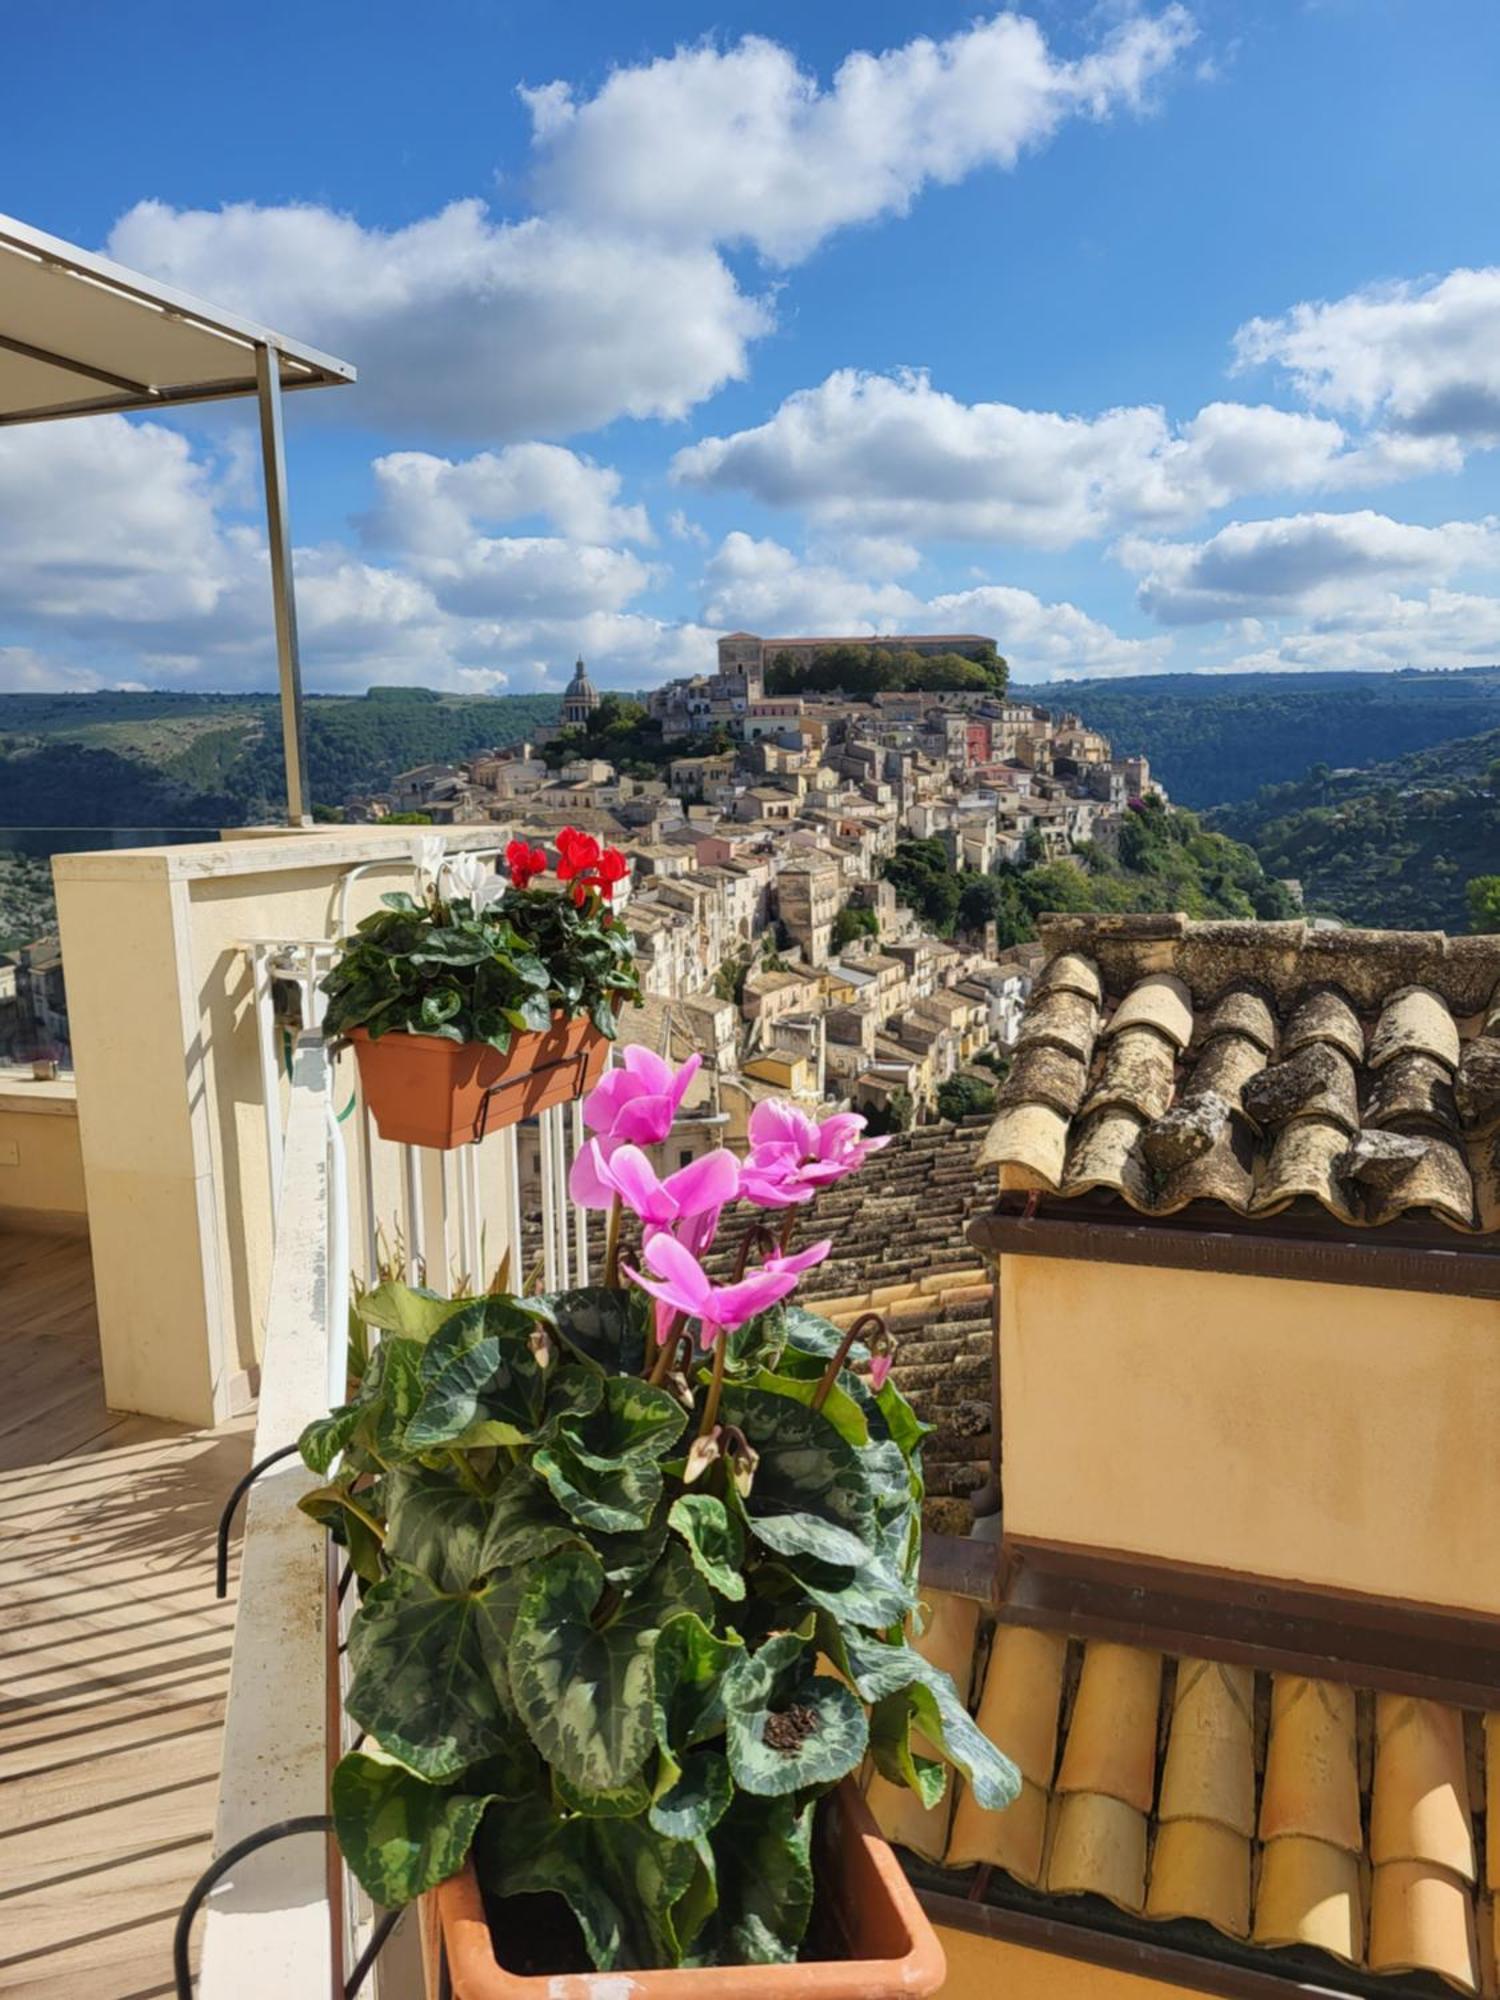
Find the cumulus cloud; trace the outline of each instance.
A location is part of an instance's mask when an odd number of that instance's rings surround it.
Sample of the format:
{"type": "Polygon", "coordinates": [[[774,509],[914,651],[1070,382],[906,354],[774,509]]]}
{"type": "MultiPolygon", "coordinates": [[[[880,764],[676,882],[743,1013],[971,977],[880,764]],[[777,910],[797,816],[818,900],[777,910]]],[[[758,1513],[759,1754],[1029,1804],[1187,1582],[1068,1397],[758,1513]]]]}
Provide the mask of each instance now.
{"type": "MultiPolygon", "coordinates": [[[[617,475],[564,452],[554,459],[533,451],[470,468],[431,459],[413,476],[410,454],[388,478],[373,514],[396,541],[379,561],[335,541],[297,549],[295,559],[304,676],[310,688],[339,689],[395,680],[474,688],[560,685],[581,650],[617,678],[649,680],[704,664],[713,635],[651,615],[636,604],[654,574],[631,549],[555,536],[489,536],[477,516],[522,509],[598,531],[647,532],[641,511],[619,504],[617,475]]],[[[0,686],[84,688],[143,678],[157,684],[232,688],[275,686],[269,574],[261,531],[234,518],[235,474],[173,430],[111,417],[80,424],[15,429],[0,436],[0,686]]]]}
{"type": "Polygon", "coordinates": [[[883,375],[842,368],[816,387],[795,392],[760,426],[686,446],[671,461],[674,480],[703,489],[743,491],[766,505],[802,510],[820,525],[879,536],[998,541],[1054,550],[1130,528],[1182,526],[1245,493],[1344,487],[1401,475],[1427,448],[1381,438],[1353,444],[1337,421],[1303,412],[1217,401],[1176,427],[1157,406],[1122,407],[1091,417],[1022,409],[1004,402],[965,403],[935,387],[920,370],[883,375]]]}
{"type": "Polygon", "coordinates": [[[371,546],[438,554],[473,534],[478,527],[537,518],[574,540],[596,543],[625,540],[648,544],[653,538],[645,507],[620,505],[621,477],[617,471],[560,446],[530,441],[456,461],[416,451],[390,453],[373,461],[377,503],[360,521],[361,534],[371,546]]]}
{"type": "Polygon", "coordinates": [[[515,223],[493,221],[479,200],[468,198],[405,228],[380,231],[320,206],[233,204],[218,210],[177,210],[155,200],[138,203],[117,222],[107,243],[110,256],[352,359],[359,371],[359,385],[311,399],[329,415],[454,439],[554,436],[597,428],[620,416],[678,418],[723,384],[746,375],[748,344],[771,326],[769,306],[745,292],[710,246],[656,244],[570,220],[534,217],[515,223]]]}
{"type": "Polygon", "coordinates": [[[1407,668],[1445,669],[1494,664],[1500,656],[1500,597],[1436,587],[1417,597],[1377,590],[1361,603],[1316,617],[1289,632],[1269,634],[1267,642],[1229,661],[1222,672],[1391,671],[1407,668]]]}
{"type": "Polygon", "coordinates": [[[1281,316],[1251,319],[1235,336],[1235,355],[1241,369],[1271,362],[1287,372],[1305,397],[1319,407],[1377,417],[1413,437],[1485,446],[1500,444],[1500,267],[1456,270],[1440,278],[1367,288],[1330,302],[1303,302],[1281,316]]]}
{"type": "Polygon", "coordinates": [[[1126,537],[1115,552],[1141,578],[1137,595],[1142,606],[1162,623],[1176,625],[1324,610],[1368,598],[1373,586],[1386,581],[1446,580],[1464,571],[1500,567],[1500,523],[1455,521],[1435,527],[1400,522],[1368,509],[1344,514],[1310,513],[1270,520],[1232,523],[1204,541],[1168,543],[1126,537]]]}
{"type": "Polygon", "coordinates": [[[1045,141],[1070,117],[1101,119],[1120,109],[1135,110],[1196,34],[1187,9],[1173,4],[1154,16],[1128,17],[1077,61],[1058,57],[1035,22],[1005,11],[938,42],[923,35],[885,53],[853,52],[825,88],[782,45],[751,35],[728,49],[704,43],[651,62],[616,70],[592,97],[580,100],[565,82],[522,92],[530,109],[539,160],[535,178],[542,207],[683,244],[745,243],[781,265],[801,261],[835,229],[907,211],[926,185],[955,183],[978,169],[1013,166],[1022,151],[1045,141]]]}
{"type": "Polygon", "coordinates": [[[742,626],[765,633],[823,632],[845,635],[916,631],[976,631],[992,636],[1026,680],[1095,674],[1159,671],[1171,643],[1163,638],[1127,639],[1070,603],[1047,603],[1028,590],[989,583],[924,599],[895,582],[865,579],[829,564],[803,561],[781,544],[736,532],[727,536],[706,567],[704,616],[712,627],[742,626]]]}

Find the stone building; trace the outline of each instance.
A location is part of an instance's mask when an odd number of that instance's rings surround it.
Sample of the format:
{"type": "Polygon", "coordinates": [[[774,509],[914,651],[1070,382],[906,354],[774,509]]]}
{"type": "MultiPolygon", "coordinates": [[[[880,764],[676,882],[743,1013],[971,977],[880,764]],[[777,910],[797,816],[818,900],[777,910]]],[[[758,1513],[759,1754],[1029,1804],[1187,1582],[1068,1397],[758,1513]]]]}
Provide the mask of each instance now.
{"type": "Polygon", "coordinates": [[[576,661],[574,673],[562,697],[561,720],[564,727],[586,727],[599,704],[600,697],[588,677],[582,657],[576,661]]]}

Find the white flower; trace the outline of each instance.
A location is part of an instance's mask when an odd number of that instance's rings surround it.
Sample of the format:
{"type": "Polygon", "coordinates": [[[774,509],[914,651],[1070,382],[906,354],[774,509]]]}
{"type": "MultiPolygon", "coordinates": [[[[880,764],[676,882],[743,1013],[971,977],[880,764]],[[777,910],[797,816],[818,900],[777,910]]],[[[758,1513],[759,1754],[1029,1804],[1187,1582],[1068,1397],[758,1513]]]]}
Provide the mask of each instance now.
{"type": "Polygon", "coordinates": [[[412,844],[412,858],[418,881],[418,890],[424,894],[436,883],[444,863],[447,845],[441,836],[428,835],[415,837],[412,844]]]}
{"type": "Polygon", "coordinates": [[[446,874],[449,896],[469,900],[477,906],[482,885],[492,877],[492,872],[478,856],[465,852],[452,857],[447,863],[446,874]]]}
{"type": "Polygon", "coordinates": [[[481,913],[492,904],[497,903],[504,897],[510,885],[506,879],[493,871],[481,884],[473,896],[473,907],[476,915],[481,913]]]}

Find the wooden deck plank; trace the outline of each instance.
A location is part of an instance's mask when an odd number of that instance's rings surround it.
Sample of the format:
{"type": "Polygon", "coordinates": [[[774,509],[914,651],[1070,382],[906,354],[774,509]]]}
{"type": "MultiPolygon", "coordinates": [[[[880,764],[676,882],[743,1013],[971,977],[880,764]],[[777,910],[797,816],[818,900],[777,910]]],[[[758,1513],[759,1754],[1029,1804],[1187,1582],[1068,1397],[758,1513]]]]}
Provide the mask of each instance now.
{"type": "Polygon", "coordinates": [[[250,1422],[199,1433],[106,1410],[100,1382],[87,1245],[71,1238],[0,1238],[0,1357],[7,1369],[8,1394],[0,1431],[0,1995],[32,2000],[156,2000],[171,1993],[170,1940],[180,1900],[209,1857],[234,1603],[213,1599],[213,1533],[220,1505],[249,1461],[250,1422]]]}

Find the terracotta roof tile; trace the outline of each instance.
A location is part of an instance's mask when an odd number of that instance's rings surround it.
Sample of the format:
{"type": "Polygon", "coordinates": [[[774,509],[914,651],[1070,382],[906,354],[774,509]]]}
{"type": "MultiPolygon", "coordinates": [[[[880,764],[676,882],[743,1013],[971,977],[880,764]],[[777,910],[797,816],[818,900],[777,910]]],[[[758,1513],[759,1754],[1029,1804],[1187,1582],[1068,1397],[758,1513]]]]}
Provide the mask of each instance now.
{"type": "Polygon", "coordinates": [[[1190,1202],[1212,1200],[1253,1217],[1272,1217],[1294,1204],[1316,1205],[1346,1223],[1370,1227],[1413,1214],[1462,1230],[1495,1231],[1500,1218],[1500,938],[1311,929],[1302,924],[1195,923],[1179,916],[1085,916],[1042,919],[1047,962],[1021,1029],[1019,1050],[1051,1046],[1067,1063],[1018,1060],[980,1160],[999,1169],[1001,1185],[1083,1196],[1114,1195],[1145,1214],[1170,1214],[1190,1202]],[[1421,1153],[1396,1145],[1350,1143],[1378,1132],[1436,1140],[1421,1153]]]}
{"type": "Polygon", "coordinates": [[[1101,1074],[1082,1106],[1085,1117],[1098,1110],[1124,1107],[1136,1111],[1146,1120],[1159,1118],[1173,1102],[1177,1047],[1153,1026],[1129,1027],[1112,1035],[1105,1045],[1101,1074]]]}
{"type": "MultiPolygon", "coordinates": [[[[1500,1716],[1473,1717],[1421,1698],[1358,1692],[1341,1684],[1193,1658],[1166,1659],[1127,1645],[1001,1625],[994,1630],[975,1706],[982,1726],[1019,1762],[1024,1790],[1008,1813],[990,1813],[961,1791],[942,1863],[955,1868],[984,1863],[1052,1896],[1096,1896],[1157,1922],[1192,1919],[1267,1950],[1306,1947],[1389,1979],[1395,1995],[1403,1977],[1421,1973],[1466,1993],[1494,1994],[1494,1904],[1482,1885],[1500,1882],[1500,1716]],[[1490,1839],[1480,1870],[1470,1804],[1484,1800],[1490,1839]]],[[[871,1789],[878,1817],[893,1836],[929,1855],[937,1853],[930,1815],[892,1816],[890,1788],[871,1789]]],[[[940,1611],[932,1627],[960,1645],[972,1628],[940,1611]]],[[[1200,1933],[1173,1937],[1180,1948],[1210,1952],[1200,1933]]]]}
{"type": "Polygon", "coordinates": [[[1423,988],[1413,988],[1391,996],[1383,1007],[1371,1039],[1368,1058],[1371,1069],[1378,1069],[1400,1056],[1415,1053],[1437,1058],[1452,1072],[1458,1066],[1461,1050],[1458,1028],[1441,998],[1423,988]]]}
{"type": "Polygon", "coordinates": [[[1157,973],[1142,979],[1128,991],[1113,1016],[1105,1033],[1119,1034],[1128,1027],[1148,1026],[1164,1036],[1179,1050],[1186,1048],[1192,1036],[1193,1016],[1191,994],[1182,981],[1169,974],[1157,973]]]}
{"type": "Polygon", "coordinates": [[[1000,1107],[1031,1102],[1047,1105],[1070,1119],[1079,1109],[1087,1089],[1088,1066],[1079,1056],[1046,1043],[1036,1043],[1020,1050],[1014,1058],[1011,1070],[998,1096],[1000,1107]]]}

